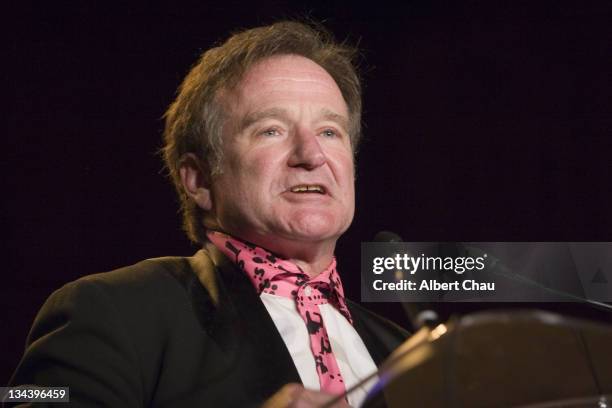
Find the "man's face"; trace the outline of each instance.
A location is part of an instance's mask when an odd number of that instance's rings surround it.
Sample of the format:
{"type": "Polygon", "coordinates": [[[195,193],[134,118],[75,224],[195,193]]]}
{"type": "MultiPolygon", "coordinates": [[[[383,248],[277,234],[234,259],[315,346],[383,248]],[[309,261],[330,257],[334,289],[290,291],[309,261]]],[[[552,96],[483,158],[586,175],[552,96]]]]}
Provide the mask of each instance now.
{"type": "Polygon", "coordinates": [[[252,67],[235,89],[219,96],[227,114],[223,132],[221,174],[212,179],[212,211],[220,227],[227,232],[260,245],[286,241],[303,241],[335,244],[336,239],[350,226],[354,212],[354,174],[353,155],[348,132],[348,110],[339,88],[329,74],[312,60],[297,55],[282,55],[265,59],[252,67]]]}

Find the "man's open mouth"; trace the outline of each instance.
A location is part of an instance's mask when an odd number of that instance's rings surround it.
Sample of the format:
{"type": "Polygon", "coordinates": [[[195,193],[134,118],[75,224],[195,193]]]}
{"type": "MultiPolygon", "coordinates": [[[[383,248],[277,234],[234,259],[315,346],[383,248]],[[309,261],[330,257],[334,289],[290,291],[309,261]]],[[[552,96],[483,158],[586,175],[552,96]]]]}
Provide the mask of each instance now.
{"type": "Polygon", "coordinates": [[[324,187],[320,185],[297,185],[299,186],[292,187],[289,191],[296,193],[312,193],[325,194],[326,192],[324,187]]]}

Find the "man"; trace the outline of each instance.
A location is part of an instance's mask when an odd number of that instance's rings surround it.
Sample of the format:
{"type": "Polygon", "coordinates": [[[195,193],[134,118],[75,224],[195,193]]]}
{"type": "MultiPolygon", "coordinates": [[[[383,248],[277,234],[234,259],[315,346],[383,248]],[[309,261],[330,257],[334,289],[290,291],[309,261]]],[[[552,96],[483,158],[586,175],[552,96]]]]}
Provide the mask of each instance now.
{"type": "MultiPolygon", "coordinates": [[[[27,350],[12,380],[13,385],[69,386],[71,400],[81,405],[126,406],[317,406],[350,388],[371,373],[406,336],[402,330],[345,299],[334,259],[335,242],[351,223],[354,211],[354,155],[359,139],[361,106],[359,81],[351,61],[351,50],[330,40],[328,35],[300,23],[285,22],[237,33],[219,47],[207,51],[188,74],[166,116],[164,158],[181,199],[186,231],[203,249],[191,258],[163,258],[148,260],[126,268],[83,278],[55,292],[43,307],[29,335],[27,350]]],[[[369,387],[361,387],[340,403],[360,404],[369,387]]]]}

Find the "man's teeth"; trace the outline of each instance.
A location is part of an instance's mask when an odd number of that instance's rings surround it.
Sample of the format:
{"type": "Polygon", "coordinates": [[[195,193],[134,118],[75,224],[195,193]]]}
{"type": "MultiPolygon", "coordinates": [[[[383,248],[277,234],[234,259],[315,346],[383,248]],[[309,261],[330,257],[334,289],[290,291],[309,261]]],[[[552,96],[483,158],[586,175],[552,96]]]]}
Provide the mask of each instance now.
{"type": "Polygon", "coordinates": [[[299,193],[314,192],[322,194],[324,193],[324,191],[323,187],[316,185],[300,185],[302,186],[298,186],[291,188],[291,192],[299,193]]]}

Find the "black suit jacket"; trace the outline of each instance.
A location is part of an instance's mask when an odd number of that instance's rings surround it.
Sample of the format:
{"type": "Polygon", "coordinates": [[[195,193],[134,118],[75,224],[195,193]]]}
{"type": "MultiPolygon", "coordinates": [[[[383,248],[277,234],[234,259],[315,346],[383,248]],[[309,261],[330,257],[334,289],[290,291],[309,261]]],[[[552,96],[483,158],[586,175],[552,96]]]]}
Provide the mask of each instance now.
{"type": "MultiPolygon", "coordinates": [[[[70,400],[80,406],[132,407],[144,406],[169,407],[258,406],[287,382],[301,382],[289,353],[270,316],[245,275],[224,259],[217,250],[201,250],[191,258],[170,257],[146,260],[135,265],[109,272],[85,277],[68,284],[51,295],[36,318],[28,338],[26,351],[11,381],[11,385],[32,384],[48,386],[70,386],[70,400]]],[[[354,320],[354,325],[378,366],[404,339],[406,331],[349,301],[348,305],[354,320]]]]}

